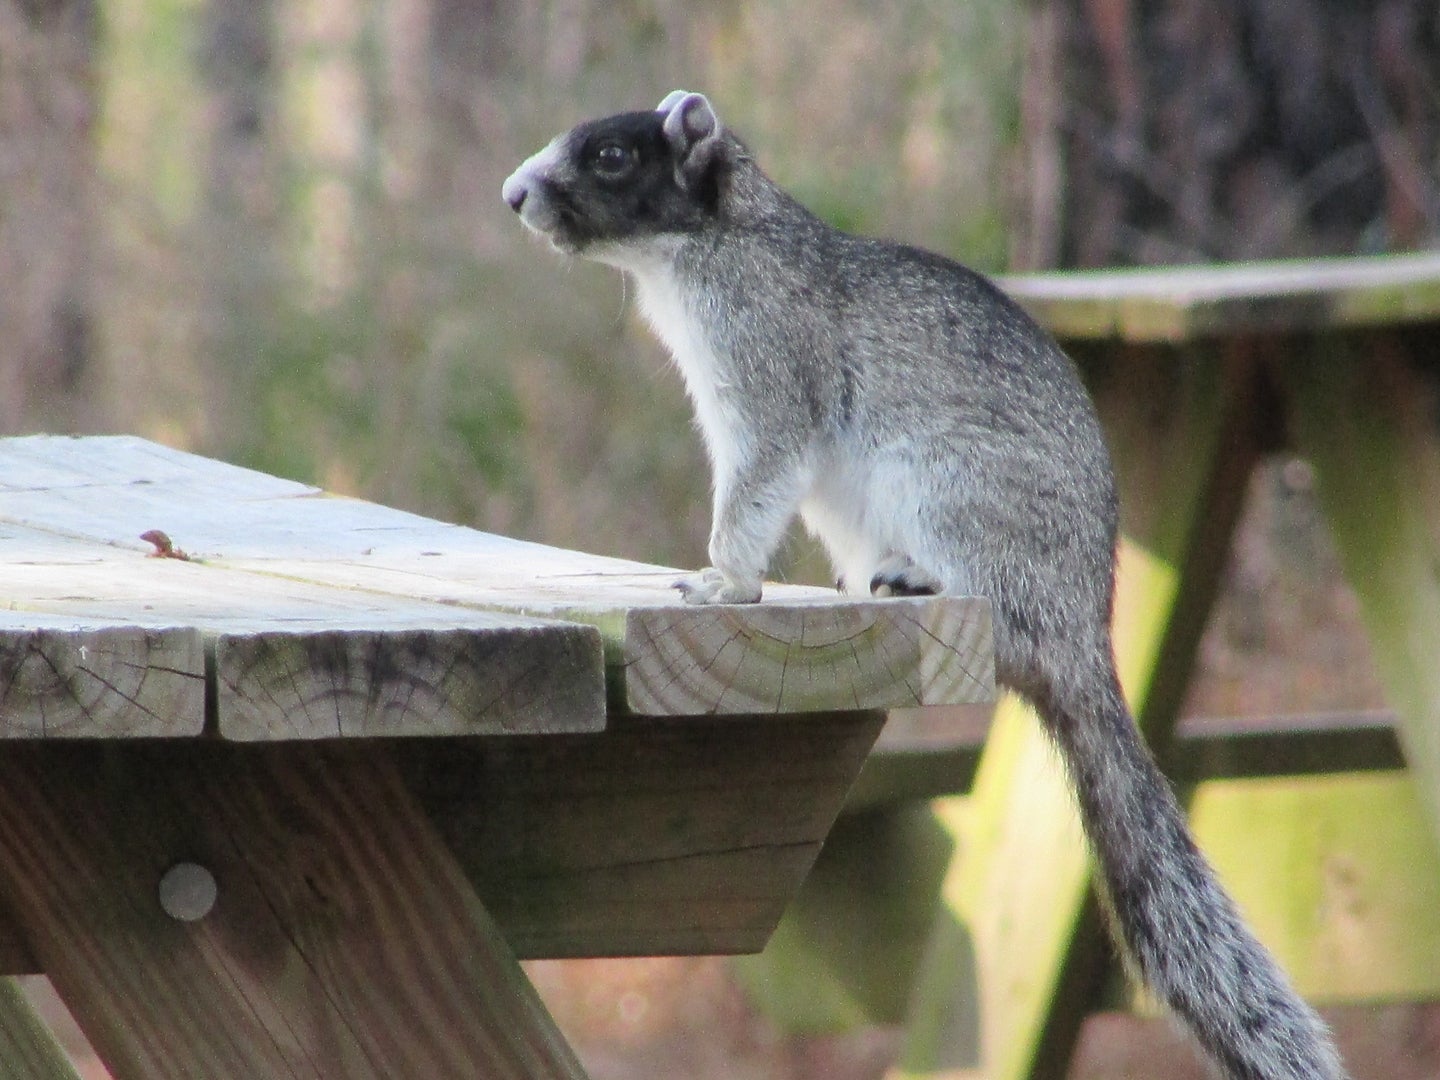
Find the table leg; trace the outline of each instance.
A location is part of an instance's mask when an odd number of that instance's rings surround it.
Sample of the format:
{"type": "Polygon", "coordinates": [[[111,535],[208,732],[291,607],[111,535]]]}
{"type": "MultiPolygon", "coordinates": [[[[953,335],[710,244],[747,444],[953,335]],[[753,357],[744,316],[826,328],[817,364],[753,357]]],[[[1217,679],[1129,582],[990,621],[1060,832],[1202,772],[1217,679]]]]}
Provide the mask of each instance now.
{"type": "Polygon", "coordinates": [[[28,1004],[21,990],[12,978],[0,978],[0,1080],[78,1080],[78,1076],[63,1050],[28,1004]]]}
{"type": "Polygon", "coordinates": [[[0,757],[0,891],[28,944],[117,1080],[162,1080],[169,1077],[315,1078],[474,1077],[574,1080],[584,1075],[498,931],[380,748],[359,744],[245,746],[174,744],[8,746],[0,757]],[[170,910],[201,916],[185,922],[168,915],[158,895],[162,878],[176,863],[205,868],[218,890],[211,910],[201,889],[170,903],[170,910]]]}
{"type": "Polygon", "coordinates": [[[1328,338],[1313,344],[1310,364],[1289,364],[1276,372],[1286,390],[1293,435],[1301,452],[1316,469],[1319,496],[1347,579],[1359,597],[1361,614],[1388,702],[1396,711],[1407,764],[1440,841],[1440,375],[1433,360],[1440,337],[1433,328],[1328,338]]]}
{"type": "MultiPolygon", "coordinates": [[[[937,806],[937,819],[952,832],[957,852],[944,886],[935,942],[922,968],[899,1071],[908,1077],[978,1064],[992,1080],[1061,1075],[1084,1013],[1093,1001],[1109,960],[1091,887],[1089,861],[1065,775],[1034,719],[1011,699],[1000,705],[969,800],[946,800],[937,806]],[[978,1046],[952,1037],[956,997],[979,994],[978,1046]],[[974,954],[975,985],[963,985],[970,948],[974,954]],[[948,931],[957,920],[969,929],[971,942],[948,931]]],[[[1116,646],[1123,682],[1140,724],[1152,740],[1167,742],[1217,586],[1251,469],[1260,454],[1266,423],[1256,358],[1244,351],[1190,356],[1123,350],[1098,357],[1090,369],[1117,467],[1125,516],[1116,611],[1116,646]]]]}

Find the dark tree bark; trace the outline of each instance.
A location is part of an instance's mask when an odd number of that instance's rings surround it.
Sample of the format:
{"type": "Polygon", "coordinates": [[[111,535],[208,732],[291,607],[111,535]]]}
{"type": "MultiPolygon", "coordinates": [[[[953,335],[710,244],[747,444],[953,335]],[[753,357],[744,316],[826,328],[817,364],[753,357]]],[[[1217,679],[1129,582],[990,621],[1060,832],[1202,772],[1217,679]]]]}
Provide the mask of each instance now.
{"type": "Polygon", "coordinates": [[[212,0],[205,12],[201,70],[208,90],[206,115],[208,144],[203,177],[204,205],[197,245],[201,252],[211,407],[216,416],[212,427],[228,444],[211,448],[227,454],[247,445],[253,429],[257,368],[272,331],[283,286],[279,167],[276,114],[276,33],[274,0],[212,0]]]}
{"type": "Polygon", "coordinates": [[[1034,10],[1022,114],[1026,197],[1015,255],[1019,266],[1140,264],[1405,250],[1435,242],[1440,232],[1440,11],[1430,0],[1328,0],[1307,4],[1273,0],[1041,0],[1034,10]]]}
{"type": "Polygon", "coordinates": [[[94,0],[0,0],[0,434],[39,429],[71,430],[84,426],[83,387],[92,357],[92,305],[95,257],[94,47],[96,24],[94,0]]]}

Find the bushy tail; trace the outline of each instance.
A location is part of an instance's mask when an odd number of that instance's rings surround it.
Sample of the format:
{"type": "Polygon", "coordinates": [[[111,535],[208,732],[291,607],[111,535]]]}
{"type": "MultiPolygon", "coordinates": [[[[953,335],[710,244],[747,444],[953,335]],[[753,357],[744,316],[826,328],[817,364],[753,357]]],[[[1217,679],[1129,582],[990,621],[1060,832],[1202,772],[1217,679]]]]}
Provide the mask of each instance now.
{"type": "Polygon", "coordinates": [[[1056,694],[1037,704],[1043,722],[1062,751],[1076,789],[1084,826],[1096,856],[1115,929],[1141,979],[1176,1013],[1231,1080],[1344,1080],[1345,1073],[1324,1024],[1293,990],[1277,964],[1251,934],[1192,839],[1183,814],[1169,786],[1138,734],[1112,670],[1104,694],[1062,703],[1056,694]]]}

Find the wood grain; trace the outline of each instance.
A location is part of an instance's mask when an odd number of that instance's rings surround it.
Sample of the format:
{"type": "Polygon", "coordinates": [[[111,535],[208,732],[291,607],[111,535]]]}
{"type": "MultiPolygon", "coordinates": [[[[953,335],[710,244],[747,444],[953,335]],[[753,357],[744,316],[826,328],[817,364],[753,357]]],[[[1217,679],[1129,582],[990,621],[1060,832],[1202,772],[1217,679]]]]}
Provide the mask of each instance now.
{"type": "Polygon", "coordinates": [[[30,950],[19,926],[4,908],[0,906],[0,975],[14,975],[39,974],[41,969],[30,950]]]}
{"type": "Polygon", "coordinates": [[[301,634],[281,632],[218,635],[214,645],[219,732],[230,739],[241,740],[596,730],[604,724],[599,641],[580,627],[510,626],[498,634],[473,627],[417,627],[404,630],[325,630],[301,634]]]}
{"type": "Polygon", "coordinates": [[[1109,340],[1179,343],[1207,337],[1247,333],[1314,332],[1440,320],[1440,256],[1433,252],[1358,258],[1265,262],[1219,266],[1150,267],[1145,269],[1049,272],[1000,278],[1000,285],[1033,313],[1052,333],[1065,340],[1109,340]]]}
{"type": "Polygon", "coordinates": [[[799,717],[733,716],[672,719],[616,716],[605,733],[454,741],[442,748],[415,741],[396,747],[408,781],[520,955],[529,957],[735,953],[761,949],[813,862],[884,720],[877,711],[799,717]]]}
{"type": "Polygon", "coordinates": [[[80,1080],[61,1047],[51,1035],[41,1019],[30,1007],[19,987],[10,979],[0,978],[0,1080],[80,1080]]]}
{"type": "MultiPolygon", "coordinates": [[[[816,857],[884,719],[879,712],[800,717],[617,718],[607,731],[593,733],[321,742],[300,747],[279,742],[268,749],[324,769],[345,746],[398,766],[415,797],[520,957],[734,953],[760,949],[816,857]]],[[[139,743],[111,745],[101,757],[64,759],[105,765],[115,776],[106,828],[121,829],[129,801],[145,803],[151,785],[181,785],[200,800],[211,786],[226,805],[239,796],[230,787],[247,784],[262,746],[194,740],[151,750],[139,743]]],[[[40,971],[44,950],[31,950],[25,926],[0,911],[0,973],[40,971]]],[[[161,828],[160,835],[175,835],[176,861],[204,861],[184,851],[194,831],[182,819],[161,828]]],[[[77,813],[85,813],[85,771],[77,767],[77,813]]],[[[190,813],[163,799],[154,812],[190,813]]],[[[169,866],[156,856],[155,880],[169,866]]],[[[369,831],[368,816],[354,828],[369,831]]]]}
{"type": "Polygon", "coordinates": [[[434,1076],[575,1079],[584,1075],[444,846],[389,766],[361,744],[338,743],[299,756],[280,745],[130,744],[121,755],[102,747],[71,743],[18,745],[0,759],[0,886],[40,962],[117,1080],[163,1080],[170,1077],[379,1078],[434,1076]],[[180,860],[203,864],[219,882],[219,903],[203,921],[183,924],[163,914],[156,891],[163,871],[180,860]]]}
{"type": "Polygon", "coordinates": [[[836,707],[836,692],[848,696],[845,707],[859,709],[981,702],[993,700],[993,646],[988,604],[924,597],[843,606],[770,603],[698,609],[636,609],[627,613],[625,640],[625,702],[632,711],[649,715],[683,715],[699,713],[803,712],[836,707]]]}
{"type": "Polygon", "coordinates": [[[9,611],[0,611],[0,735],[118,737],[199,734],[204,722],[204,651],[208,647],[215,663],[213,692],[219,733],[241,740],[596,729],[603,725],[605,688],[600,637],[591,627],[469,609],[402,596],[324,586],[201,562],[149,557],[138,537],[110,542],[0,521],[0,564],[9,611]]]}
{"type": "Polygon", "coordinates": [[[106,625],[62,617],[47,618],[0,609],[0,738],[22,738],[179,736],[199,734],[204,724],[204,652],[200,634],[185,627],[106,625]]]}
{"type": "Polygon", "coordinates": [[[791,712],[969,702],[994,697],[987,602],[963,596],[887,602],[844,598],[827,589],[767,584],[765,603],[721,610],[688,607],[672,587],[681,570],[557,549],[482,533],[222,465],[137,440],[93,440],[92,452],[105,454],[111,465],[103,475],[89,476],[73,439],[52,458],[53,438],[0,441],[0,468],[11,454],[19,474],[36,458],[47,466],[23,491],[0,490],[0,522],[140,551],[139,533],[157,527],[207,568],[260,576],[256,602],[282,612],[277,590],[326,586],[353,605],[380,605],[380,597],[403,597],[414,605],[445,605],[453,614],[468,609],[587,623],[602,634],[611,707],[643,712],[791,712]]]}

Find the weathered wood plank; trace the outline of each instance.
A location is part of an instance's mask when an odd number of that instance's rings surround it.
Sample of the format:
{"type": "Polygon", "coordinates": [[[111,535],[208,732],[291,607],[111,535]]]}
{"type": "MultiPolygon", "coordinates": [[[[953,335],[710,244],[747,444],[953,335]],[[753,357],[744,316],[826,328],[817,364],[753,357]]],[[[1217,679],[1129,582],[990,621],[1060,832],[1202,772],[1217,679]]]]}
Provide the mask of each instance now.
{"type": "Polygon", "coordinates": [[[30,1007],[22,992],[12,979],[0,978],[0,1080],[80,1080],[62,1049],[39,1018],[30,1007]]]}
{"type": "Polygon", "coordinates": [[[203,644],[197,631],[183,627],[116,625],[0,609],[0,738],[124,737],[197,735],[203,729],[205,680],[203,644]]]}
{"type": "MultiPolygon", "coordinates": [[[[734,716],[669,719],[618,716],[605,732],[445,739],[369,740],[353,745],[397,767],[516,952],[523,957],[734,953],[760,950],[815,859],[884,719],[878,711],[798,717],[734,716]]],[[[205,741],[170,748],[162,759],[138,744],[111,747],[105,758],[122,777],[143,778],[151,766],[213,779],[202,783],[239,783],[260,747],[205,741]]],[[[11,941],[15,948],[0,952],[0,973],[37,971],[24,935],[0,908],[0,942],[11,941]]],[[[306,749],[328,762],[349,741],[306,749]]]]}
{"type": "Polygon", "coordinates": [[[1379,772],[1405,769],[1406,765],[1397,734],[1395,714],[1383,711],[1365,713],[1305,715],[1257,718],[1193,718],[1180,723],[1172,750],[1161,763],[1176,784],[1192,786],[1207,781],[1309,776],[1343,772],[1379,772]]]}
{"type": "Polygon", "coordinates": [[[1440,317],[1440,254],[1422,254],[1209,266],[1154,267],[1130,270],[1068,271],[1004,277],[999,283],[1057,336],[1066,340],[1106,340],[1179,343],[1212,336],[1262,332],[1315,331],[1433,321],[1440,317]]]}
{"type": "Polygon", "coordinates": [[[166,505],[176,490],[203,500],[208,490],[217,489],[233,492],[238,498],[273,498],[288,494],[317,493],[317,488],[166,447],[136,436],[72,436],[38,435],[6,438],[0,446],[4,469],[0,471],[0,493],[15,500],[6,505],[23,506],[40,496],[48,500],[63,491],[74,511],[83,519],[84,509],[101,510],[99,496],[112,496],[115,489],[136,488],[127,504],[144,498],[144,489],[151,488],[157,496],[152,504],[157,509],[166,505]]]}
{"type": "Polygon", "coordinates": [[[808,716],[613,717],[607,731],[585,735],[447,741],[443,748],[421,741],[395,745],[404,775],[521,957],[753,953],[762,947],[815,859],[884,720],[878,711],[808,716]]]}
{"type": "Polygon", "coordinates": [[[835,706],[837,691],[849,697],[846,707],[860,709],[986,701],[993,697],[993,650],[988,605],[925,597],[853,605],[764,603],[758,606],[640,609],[627,612],[625,640],[627,705],[635,712],[654,716],[711,712],[803,712],[835,706]]]}
{"type": "MultiPolygon", "coordinates": [[[[1264,717],[1192,717],[1178,723],[1171,749],[1160,763],[1174,783],[1188,787],[1209,781],[1405,769],[1406,763],[1398,741],[1395,714],[1385,711],[1264,717]]],[[[969,792],[990,725],[988,711],[969,713],[965,707],[949,710],[958,714],[952,735],[919,739],[893,736],[887,725],[848,796],[845,810],[852,812],[969,792]]]]}
{"type": "Polygon", "coordinates": [[[1422,794],[1405,771],[1211,783],[1199,788],[1192,803],[1192,824],[1198,839],[1255,931],[1272,949],[1302,994],[1319,1002],[1435,999],[1440,996],[1440,858],[1422,794]]]}
{"type": "Polygon", "coordinates": [[[1360,611],[1388,703],[1395,708],[1406,757],[1440,841],[1440,609],[1440,380],[1432,363],[1440,337],[1433,330],[1426,334],[1376,334],[1329,338],[1314,344],[1306,364],[1287,365],[1280,375],[1288,395],[1291,425],[1298,447],[1316,469],[1318,494],[1346,577],[1360,599],[1360,611]]]}
{"type": "Polygon", "coordinates": [[[23,975],[40,973],[40,968],[23,936],[21,931],[4,907],[0,905],[0,975],[23,975]]]}
{"type": "Polygon", "coordinates": [[[202,638],[213,657],[217,730],[231,739],[318,738],[342,735],[426,735],[598,729],[604,723],[604,680],[600,637],[592,628],[487,612],[359,590],[332,588],[190,560],[148,557],[138,539],[113,544],[0,522],[0,564],[9,612],[0,612],[0,734],[35,737],[44,735],[115,736],[196,734],[204,724],[202,638]]]}
{"type": "Polygon", "coordinates": [[[275,739],[599,730],[604,724],[599,642],[580,628],[510,626],[500,631],[470,626],[425,626],[386,630],[367,629],[218,635],[214,644],[218,729],[228,739],[252,741],[275,739]]]}
{"type": "Polygon", "coordinates": [[[189,744],[131,744],[123,750],[74,743],[15,746],[0,757],[0,889],[57,989],[117,1080],[220,1076],[255,1078],[445,1076],[575,1080],[582,1071],[448,852],[391,768],[363,744],[339,743],[299,756],[282,746],[247,747],[189,744]],[[156,895],[161,874],[179,861],[208,868],[218,885],[218,903],[199,921],[181,923],[165,914],[156,895]]]}
{"type": "MultiPolygon", "coordinates": [[[[131,439],[105,446],[113,467],[105,477],[89,476],[72,440],[64,444],[74,475],[53,463],[41,479],[9,494],[0,488],[0,520],[140,549],[139,533],[160,528],[181,548],[208,566],[266,574],[271,579],[322,584],[372,597],[385,594],[427,602],[591,623],[604,635],[611,705],[642,713],[854,709],[991,700],[993,694],[987,602],[955,597],[886,601],[844,599],[825,589],[769,585],[766,604],[709,610],[686,606],[671,586],[682,570],[588,555],[481,533],[358,500],[324,496],[312,488],[255,477],[234,485],[229,465],[217,478],[215,463],[192,457],[131,439]],[[128,471],[113,462],[129,457],[128,471]]],[[[0,472],[10,446],[21,445],[12,474],[43,453],[45,441],[0,441],[0,472]]]]}

